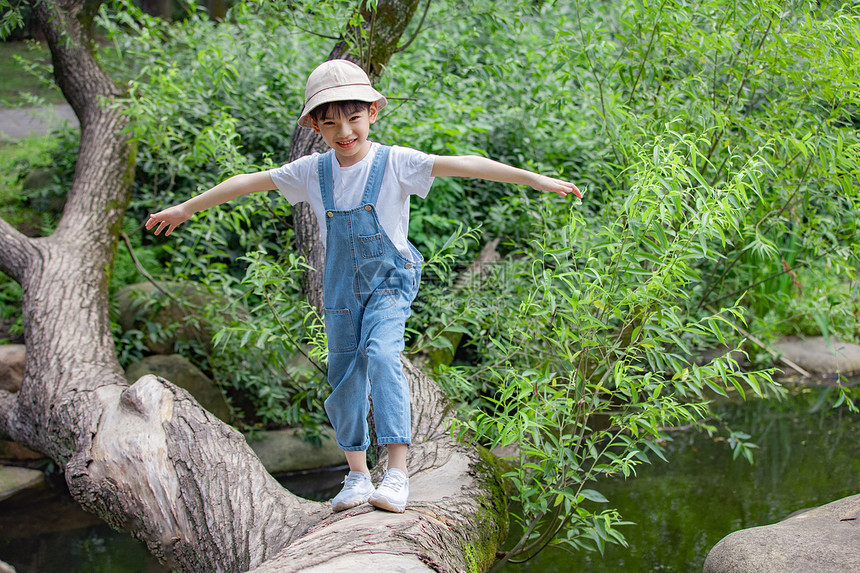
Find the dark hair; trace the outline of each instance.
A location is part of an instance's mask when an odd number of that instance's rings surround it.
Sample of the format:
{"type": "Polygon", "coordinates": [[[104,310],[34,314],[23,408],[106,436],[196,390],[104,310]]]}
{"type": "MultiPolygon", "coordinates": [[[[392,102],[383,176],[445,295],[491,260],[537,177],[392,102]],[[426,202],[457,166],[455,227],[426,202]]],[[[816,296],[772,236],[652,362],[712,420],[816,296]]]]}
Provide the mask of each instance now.
{"type": "Polygon", "coordinates": [[[372,102],[353,100],[344,100],[340,101],[335,101],[322,104],[316,107],[309,112],[310,117],[317,122],[330,116],[335,117],[347,117],[363,111],[369,112],[372,102]]]}

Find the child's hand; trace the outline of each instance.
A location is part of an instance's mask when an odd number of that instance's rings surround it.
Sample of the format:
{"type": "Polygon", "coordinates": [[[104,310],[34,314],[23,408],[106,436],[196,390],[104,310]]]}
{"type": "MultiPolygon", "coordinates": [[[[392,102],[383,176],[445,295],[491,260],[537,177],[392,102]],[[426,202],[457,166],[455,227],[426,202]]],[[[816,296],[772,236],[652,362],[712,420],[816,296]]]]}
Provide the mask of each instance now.
{"type": "Polygon", "coordinates": [[[538,175],[538,180],[531,186],[536,190],[556,193],[562,196],[566,196],[571,193],[581,199],[582,195],[581,191],[572,183],[542,175],[538,175]]]}
{"type": "Polygon", "coordinates": [[[182,223],[188,220],[193,213],[189,213],[182,205],[177,205],[154,214],[151,214],[145,225],[145,229],[151,229],[157,225],[154,234],[159,235],[162,230],[166,228],[165,236],[169,236],[174,229],[182,223]]]}

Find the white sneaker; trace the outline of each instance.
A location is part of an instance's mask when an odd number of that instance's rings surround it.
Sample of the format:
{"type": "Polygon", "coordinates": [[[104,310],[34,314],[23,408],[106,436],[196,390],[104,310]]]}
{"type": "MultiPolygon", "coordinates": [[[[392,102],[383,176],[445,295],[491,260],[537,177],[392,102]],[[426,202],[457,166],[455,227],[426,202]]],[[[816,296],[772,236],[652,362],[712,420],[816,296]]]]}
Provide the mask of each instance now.
{"type": "Polygon", "coordinates": [[[374,491],[374,487],[369,474],[357,471],[350,471],[343,481],[344,486],[340,492],[331,500],[333,513],[349,509],[365,503],[374,491]]]}
{"type": "Polygon", "coordinates": [[[409,493],[409,480],[405,473],[398,469],[390,469],[385,472],[382,482],[373,494],[369,497],[368,502],[375,507],[389,511],[400,513],[404,512],[409,493]]]}

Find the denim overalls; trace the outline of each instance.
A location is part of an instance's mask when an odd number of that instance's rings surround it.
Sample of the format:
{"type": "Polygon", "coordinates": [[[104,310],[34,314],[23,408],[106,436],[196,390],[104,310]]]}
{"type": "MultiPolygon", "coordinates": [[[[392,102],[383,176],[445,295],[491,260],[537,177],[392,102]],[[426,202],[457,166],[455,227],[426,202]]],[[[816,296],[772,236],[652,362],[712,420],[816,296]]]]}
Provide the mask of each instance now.
{"type": "Polygon", "coordinates": [[[325,320],[328,343],[328,379],[333,391],[325,403],[325,409],[336,432],[338,446],[345,451],[365,451],[369,445],[367,418],[369,408],[368,393],[372,396],[378,444],[411,443],[410,391],[402,369],[400,355],[404,348],[405,323],[418,290],[423,258],[414,246],[408,244],[414,260],[406,259],[393,244],[378,220],[376,205],[390,147],[378,146],[360,206],[346,211],[334,210],[331,150],[318,158],[319,179],[327,229],[326,254],[323,284],[325,305],[325,320]]]}

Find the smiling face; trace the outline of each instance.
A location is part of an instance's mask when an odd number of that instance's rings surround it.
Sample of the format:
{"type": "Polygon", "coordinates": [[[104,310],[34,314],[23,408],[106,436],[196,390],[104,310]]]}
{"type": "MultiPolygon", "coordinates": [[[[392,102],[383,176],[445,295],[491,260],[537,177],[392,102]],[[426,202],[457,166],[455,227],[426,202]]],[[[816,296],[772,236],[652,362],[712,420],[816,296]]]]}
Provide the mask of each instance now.
{"type": "Polygon", "coordinates": [[[331,105],[322,116],[316,117],[311,116],[311,125],[314,130],[321,135],[328,145],[334,150],[339,163],[343,168],[356,164],[366,156],[370,149],[371,145],[367,138],[370,131],[370,125],[376,121],[377,115],[377,105],[375,102],[370,104],[369,108],[355,111],[347,110],[345,114],[331,105]]]}

